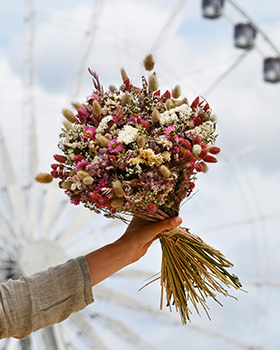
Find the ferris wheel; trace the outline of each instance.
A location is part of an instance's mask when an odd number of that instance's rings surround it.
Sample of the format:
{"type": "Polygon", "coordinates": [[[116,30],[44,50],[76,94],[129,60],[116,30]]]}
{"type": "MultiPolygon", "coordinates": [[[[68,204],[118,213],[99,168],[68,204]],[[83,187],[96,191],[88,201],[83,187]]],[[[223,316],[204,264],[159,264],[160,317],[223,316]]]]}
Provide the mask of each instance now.
{"type": "Polygon", "coordinates": [[[179,82],[187,97],[202,93],[217,113],[222,152],[218,166],[198,181],[199,193],[181,209],[185,224],[231,258],[248,294],[237,294],[239,301],[223,300],[224,309],[210,304],[212,321],[193,315],[193,323],[182,328],[177,314],[158,310],[158,285],[155,283],[138,292],[144,281],[159,271],[160,254],[158,245],[154,245],[142,261],[115,275],[94,289],[95,303],[61,323],[34,333],[24,340],[6,339],[0,341],[0,350],[71,349],[181,349],[188,343],[191,349],[277,349],[277,301],[279,297],[280,278],[277,267],[280,262],[277,251],[280,241],[275,233],[280,221],[280,204],[276,194],[279,189],[277,150],[280,128],[275,115],[280,78],[280,54],[271,35],[267,35],[260,25],[245,11],[233,0],[157,2],[115,0],[111,1],[80,1],[78,5],[36,4],[34,0],[18,1],[19,9],[3,8],[2,24],[6,26],[7,38],[3,38],[3,49],[8,37],[12,37],[9,56],[4,54],[0,62],[0,69],[5,73],[1,84],[0,157],[3,166],[0,175],[0,277],[1,281],[42,270],[65,261],[69,258],[83,254],[117,238],[125,230],[122,223],[100,217],[82,208],[72,207],[55,184],[42,187],[32,180],[38,171],[48,171],[52,154],[57,153],[56,146],[61,121],[58,116],[61,109],[74,100],[83,101],[92,88],[87,73],[88,66],[97,70],[104,85],[120,83],[119,68],[124,66],[135,82],[141,78],[141,62],[146,53],[151,52],[156,56],[159,80],[166,89],[179,82]],[[23,46],[22,57],[17,50],[20,40],[23,46]],[[23,23],[23,30],[18,28],[18,23],[23,23]]]}

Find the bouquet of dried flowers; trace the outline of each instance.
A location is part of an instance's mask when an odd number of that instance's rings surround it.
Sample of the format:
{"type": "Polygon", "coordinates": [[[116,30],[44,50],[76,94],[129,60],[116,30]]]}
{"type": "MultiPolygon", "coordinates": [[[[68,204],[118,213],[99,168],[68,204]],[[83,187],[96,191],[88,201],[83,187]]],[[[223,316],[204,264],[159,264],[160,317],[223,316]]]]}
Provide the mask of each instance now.
{"type": "MultiPolygon", "coordinates": [[[[121,70],[123,82],[119,89],[111,85],[107,92],[102,88],[97,74],[89,69],[94,85],[94,90],[85,103],[73,103],[75,114],[68,109],[63,110],[65,120],[58,146],[64,155],[53,155],[57,163],[51,165],[52,169],[50,178],[60,178],[59,187],[64,189],[73,204],[81,204],[97,213],[103,212],[105,216],[119,218],[125,220],[124,214],[136,215],[151,221],[159,220],[178,215],[182,200],[190,196],[193,191],[197,174],[207,171],[207,163],[216,163],[215,155],[221,150],[215,146],[215,121],[208,103],[203,98],[197,97],[190,105],[186,98],[180,99],[180,89],[178,85],[171,91],[161,92],[158,88],[156,73],[151,73],[154,67],[153,55],[147,55],[144,61],[144,65],[149,74],[148,78],[142,77],[142,88],[133,86],[124,69],[121,70]]],[[[162,250],[161,291],[161,309],[163,304],[163,292],[165,288],[168,307],[174,306],[179,311],[183,325],[190,319],[189,301],[199,314],[199,303],[207,313],[206,297],[211,297],[217,302],[216,291],[228,296],[226,288],[232,286],[238,289],[241,285],[237,277],[226,270],[233,265],[219,251],[206,244],[198,237],[190,233],[188,229],[179,227],[176,231],[162,236],[160,240],[162,250]]],[[[48,181],[48,177],[42,180],[43,175],[38,175],[37,181],[48,181]]]]}

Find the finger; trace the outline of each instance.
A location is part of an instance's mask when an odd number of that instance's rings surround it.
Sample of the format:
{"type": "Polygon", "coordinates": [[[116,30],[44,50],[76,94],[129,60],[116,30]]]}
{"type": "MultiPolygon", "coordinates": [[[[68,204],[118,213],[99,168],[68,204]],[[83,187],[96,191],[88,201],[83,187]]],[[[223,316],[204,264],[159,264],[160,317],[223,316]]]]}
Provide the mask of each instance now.
{"type": "Polygon", "coordinates": [[[150,240],[154,240],[160,233],[166,230],[171,230],[178,226],[182,223],[182,218],[178,217],[174,217],[172,218],[160,221],[153,223],[149,224],[150,228],[147,233],[148,236],[149,234],[149,238],[150,240]]]}

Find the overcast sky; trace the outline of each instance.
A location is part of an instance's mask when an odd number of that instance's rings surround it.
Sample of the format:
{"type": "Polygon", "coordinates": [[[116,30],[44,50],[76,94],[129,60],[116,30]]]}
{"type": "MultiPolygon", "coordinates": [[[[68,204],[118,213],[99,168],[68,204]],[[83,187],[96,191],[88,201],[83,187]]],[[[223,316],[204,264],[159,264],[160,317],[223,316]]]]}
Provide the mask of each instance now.
{"type": "MultiPolygon", "coordinates": [[[[182,207],[181,213],[186,227],[223,252],[235,264],[234,273],[244,280],[244,288],[250,293],[232,292],[240,300],[222,299],[223,308],[210,302],[211,323],[203,313],[201,319],[194,314],[192,326],[181,327],[154,320],[150,317],[110,305],[111,310],[156,349],[228,349],[280,349],[279,331],[280,263],[280,199],[279,151],[280,125],[280,84],[270,84],[263,81],[263,59],[277,54],[258,32],[256,46],[218,85],[216,81],[245,52],[234,47],[232,23],[223,17],[215,20],[202,19],[200,1],[133,0],[81,1],[52,0],[35,2],[35,24],[33,28],[27,19],[24,23],[25,3],[19,0],[0,0],[0,122],[18,180],[21,181],[21,172],[25,159],[26,131],[28,127],[30,109],[36,117],[36,136],[38,143],[38,171],[48,171],[56,146],[62,118],[60,112],[63,107],[70,107],[70,100],[82,101],[92,92],[92,83],[86,68],[96,70],[105,89],[110,83],[119,86],[121,82],[119,70],[124,67],[135,85],[139,85],[144,72],[141,63],[146,54],[151,52],[155,55],[159,84],[162,90],[171,89],[177,84],[181,85],[183,95],[191,101],[200,94],[207,99],[218,119],[218,134],[217,145],[222,149],[218,164],[211,166],[208,173],[198,176],[196,186],[198,193],[182,207]],[[25,75],[31,63],[34,74],[33,91],[27,89],[28,79],[25,75]]],[[[276,46],[280,51],[280,2],[273,0],[244,0],[239,2],[242,8],[276,46]]],[[[159,286],[155,283],[138,294],[136,282],[109,280],[104,283],[120,290],[125,287],[143,301],[158,306],[159,286]]],[[[136,264],[134,268],[158,272],[160,267],[160,249],[156,242],[142,261],[136,264]]],[[[244,19],[226,2],[225,11],[235,23],[244,19]]],[[[121,226],[110,238],[117,236],[123,230],[121,226]]],[[[98,307],[108,312],[101,300],[98,307]]],[[[180,317],[172,312],[171,319],[180,317]]],[[[113,349],[125,349],[121,346],[113,349]]]]}

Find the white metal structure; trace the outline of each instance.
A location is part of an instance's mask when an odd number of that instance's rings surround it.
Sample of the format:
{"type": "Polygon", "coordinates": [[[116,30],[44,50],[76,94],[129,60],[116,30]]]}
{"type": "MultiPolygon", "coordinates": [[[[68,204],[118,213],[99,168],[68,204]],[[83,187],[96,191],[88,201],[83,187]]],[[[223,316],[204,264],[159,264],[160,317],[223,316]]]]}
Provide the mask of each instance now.
{"type": "Polygon", "coordinates": [[[269,86],[262,82],[261,64],[257,58],[277,49],[268,35],[233,1],[227,1],[223,19],[211,22],[200,18],[198,1],[155,2],[118,0],[112,1],[85,0],[73,7],[66,2],[60,6],[51,1],[47,4],[40,4],[34,0],[16,0],[17,9],[3,6],[1,24],[7,24],[7,37],[19,36],[9,49],[14,51],[21,41],[23,49],[17,60],[15,53],[0,54],[0,70],[6,79],[2,80],[0,102],[0,160],[2,165],[0,173],[0,274],[1,280],[41,270],[88,251],[117,237],[123,231],[124,225],[97,216],[82,208],[72,207],[56,184],[43,187],[32,182],[36,171],[48,171],[59,130],[59,111],[72,99],[82,100],[91,90],[91,83],[87,75],[87,66],[98,70],[104,85],[121,81],[112,73],[123,65],[136,81],[143,72],[139,64],[148,50],[156,56],[160,83],[168,89],[179,82],[188,97],[201,93],[218,109],[219,130],[223,152],[217,166],[204,178],[198,178],[199,193],[181,209],[184,222],[207,241],[221,249],[236,265],[237,272],[250,294],[236,295],[240,301],[221,300],[225,305],[223,310],[211,304],[212,323],[194,316],[193,323],[182,328],[178,315],[159,311],[157,307],[159,285],[155,283],[140,292],[136,292],[146,278],[158,271],[160,256],[158,246],[153,247],[143,262],[125,270],[94,289],[96,302],[81,313],[73,315],[63,323],[35,333],[24,340],[9,339],[0,341],[0,350],[67,349],[183,349],[187,343],[192,350],[199,349],[277,349],[275,318],[279,310],[277,303],[279,296],[278,250],[279,240],[275,232],[280,223],[279,182],[274,174],[279,170],[276,147],[280,134],[280,128],[272,113],[278,110],[275,96],[279,96],[279,86],[269,86]],[[232,7],[242,16],[254,24],[260,35],[254,47],[249,51],[236,51],[227,32],[236,22],[232,7]],[[253,72],[247,80],[246,73],[252,67],[253,72]],[[250,87],[255,89],[255,95],[250,96],[250,87]],[[213,45],[216,51],[207,57],[213,45]],[[23,24],[23,29],[17,28],[19,22],[23,24]],[[17,71],[22,62],[22,73],[17,71]],[[230,43],[226,47],[225,35],[230,43]],[[8,70],[11,65],[16,73],[8,70]],[[255,118],[250,122],[251,112],[255,118]],[[229,119],[236,118],[236,124],[229,119]],[[252,107],[247,106],[248,99],[252,107]],[[184,53],[185,66],[182,59],[184,53]]]}

